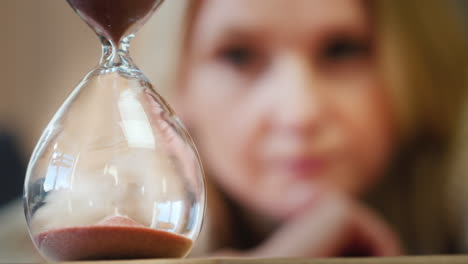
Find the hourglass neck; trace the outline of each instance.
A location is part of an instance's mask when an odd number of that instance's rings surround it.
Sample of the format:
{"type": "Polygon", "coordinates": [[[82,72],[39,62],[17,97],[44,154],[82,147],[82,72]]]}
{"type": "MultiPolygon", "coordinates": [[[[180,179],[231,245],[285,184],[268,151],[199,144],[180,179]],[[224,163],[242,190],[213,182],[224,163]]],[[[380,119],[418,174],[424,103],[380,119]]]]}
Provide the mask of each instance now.
{"type": "Polygon", "coordinates": [[[108,69],[115,68],[121,68],[129,70],[133,69],[137,70],[137,68],[133,62],[131,58],[129,52],[131,38],[132,40],[135,35],[131,34],[121,39],[119,42],[111,41],[103,36],[100,36],[101,41],[102,45],[102,56],[100,62],[100,67],[108,69]]]}

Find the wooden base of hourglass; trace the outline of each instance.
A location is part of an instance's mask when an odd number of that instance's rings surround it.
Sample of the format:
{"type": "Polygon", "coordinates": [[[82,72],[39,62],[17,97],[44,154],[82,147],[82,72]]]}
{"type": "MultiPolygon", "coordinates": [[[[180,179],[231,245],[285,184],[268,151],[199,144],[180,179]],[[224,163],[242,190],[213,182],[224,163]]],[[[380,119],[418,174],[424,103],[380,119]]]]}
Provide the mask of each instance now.
{"type": "Polygon", "coordinates": [[[43,254],[52,259],[61,261],[80,260],[128,259],[143,258],[167,258],[184,257],[190,249],[192,245],[192,240],[176,234],[168,232],[145,227],[128,218],[116,216],[108,219],[94,226],[74,227],[56,229],[41,233],[35,237],[36,243],[43,254]]]}

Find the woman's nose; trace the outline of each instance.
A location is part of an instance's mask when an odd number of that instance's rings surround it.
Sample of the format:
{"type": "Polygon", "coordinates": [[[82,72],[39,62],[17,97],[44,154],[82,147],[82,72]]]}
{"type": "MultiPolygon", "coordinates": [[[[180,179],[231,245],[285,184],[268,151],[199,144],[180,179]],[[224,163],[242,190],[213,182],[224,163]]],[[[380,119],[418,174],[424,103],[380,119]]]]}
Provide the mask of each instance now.
{"type": "Polygon", "coordinates": [[[275,111],[274,122],[277,127],[287,131],[293,132],[310,133],[318,127],[323,114],[323,99],[320,93],[318,78],[314,74],[309,61],[303,56],[284,56],[277,61],[271,76],[271,92],[278,95],[275,99],[275,111]]]}

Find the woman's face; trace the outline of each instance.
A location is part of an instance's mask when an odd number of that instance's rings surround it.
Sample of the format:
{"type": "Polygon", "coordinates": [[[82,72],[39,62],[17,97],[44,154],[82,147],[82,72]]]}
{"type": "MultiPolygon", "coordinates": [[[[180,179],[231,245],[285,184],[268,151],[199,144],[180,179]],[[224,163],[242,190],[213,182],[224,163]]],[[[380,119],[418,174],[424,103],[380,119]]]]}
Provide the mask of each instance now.
{"type": "Polygon", "coordinates": [[[217,183],[235,200],[252,210],[279,219],[287,216],[313,200],[318,190],[331,189],[352,195],[361,195],[378,179],[388,160],[393,139],[392,122],[387,95],[376,70],[376,59],[370,17],[363,2],[356,0],[206,0],[198,12],[187,51],[185,85],[180,91],[180,110],[192,128],[206,168],[217,183]]]}

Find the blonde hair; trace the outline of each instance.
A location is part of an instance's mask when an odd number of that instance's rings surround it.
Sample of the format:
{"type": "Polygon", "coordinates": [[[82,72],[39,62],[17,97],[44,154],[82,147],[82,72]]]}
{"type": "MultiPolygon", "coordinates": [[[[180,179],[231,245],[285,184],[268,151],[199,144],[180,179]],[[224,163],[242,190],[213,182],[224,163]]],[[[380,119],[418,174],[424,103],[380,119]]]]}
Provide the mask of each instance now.
{"type": "MultiPolygon", "coordinates": [[[[468,62],[467,43],[460,18],[456,14],[452,2],[436,0],[425,0],[422,6],[419,0],[377,0],[367,2],[375,19],[377,46],[382,75],[392,93],[399,122],[401,141],[401,148],[383,183],[376,187],[366,200],[380,212],[399,233],[409,253],[449,253],[453,250],[460,250],[455,244],[460,242],[457,236],[461,205],[456,203],[449,194],[456,189],[448,183],[465,182],[456,178],[464,176],[453,172],[449,178],[449,162],[453,160],[455,136],[459,130],[462,108],[465,98],[465,74],[468,62]]],[[[185,30],[183,38],[181,60],[185,59],[192,32],[192,25],[203,1],[199,0],[191,0],[187,9],[185,30]]],[[[180,74],[185,75],[184,63],[180,63],[180,74]]]]}
{"type": "Polygon", "coordinates": [[[468,61],[467,42],[460,18],[455,12],[454,2],[432,0],[421,2],[414,0],[384,1],[375,1],[379,45],[381,50],[382,72],[388,84],[393,90],[403,137],[402,147],[393,167],[389,172],[384,183],[374,191],[369,200],[398,230],[410,253],[447,253],[464,250],[460,236],[462,217],[459,213],[465,208],[456,205],[453,182],[461,181],[451,171],[456,150],[455,140],[460,127],[462,110],[465,99],[465,77],[468,61]]]}

